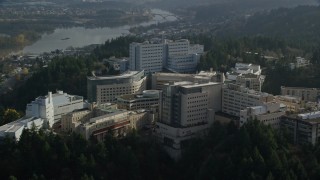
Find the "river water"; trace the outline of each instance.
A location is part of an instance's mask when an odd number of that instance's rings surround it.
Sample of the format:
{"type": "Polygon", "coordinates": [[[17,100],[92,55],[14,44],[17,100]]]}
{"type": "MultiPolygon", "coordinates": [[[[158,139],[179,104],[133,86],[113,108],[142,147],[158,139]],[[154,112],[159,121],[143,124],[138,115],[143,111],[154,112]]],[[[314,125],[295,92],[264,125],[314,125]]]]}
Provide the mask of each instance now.
{"type": "Polygon", "coordinates": [[[152,9],[152,14],[160,14],[162,15],[166,15],[166,19],[159,15],[155,15],[151,21],[133,25],[127,25],[116,27],[95,28],[91,28],[78,27],[55,29],[53,33],[48,34],[44,34],[38,41],[31,45],[25,47],[22,52],[25,54],[40,54],[44,52],[49,52],[58,49],[65,49],[69,47],[81,47],[92,44],[101,44],[108,40],[129,34],[129,28],[137,26],[146,26],[158,23],[177,20],[176,16],[167,16],[168,15],[174,15],[169,12],[157,9],[152,9]]]}

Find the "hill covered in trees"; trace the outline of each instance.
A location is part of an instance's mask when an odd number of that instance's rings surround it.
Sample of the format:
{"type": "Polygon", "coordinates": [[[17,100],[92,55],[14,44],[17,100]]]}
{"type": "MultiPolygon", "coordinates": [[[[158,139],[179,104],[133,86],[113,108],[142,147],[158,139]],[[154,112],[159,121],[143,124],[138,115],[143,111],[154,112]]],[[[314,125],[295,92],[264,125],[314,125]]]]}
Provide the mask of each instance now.
{"type": "Polygon", "coordinates": [[[320,6],[300,6],[292,9],[286,8],[282,8],[266,12],[258,13],[244,20],[239,23],[229,23],[221,32],[221,34],[230,35],[230,34],[241,35],[261,35],[284,38],[295,41],[299,41],[302,43],[306,44],[310,43],[311,45],[315,43],[320,41],[320,30],[319,32],[320,24],[320,6]]]}

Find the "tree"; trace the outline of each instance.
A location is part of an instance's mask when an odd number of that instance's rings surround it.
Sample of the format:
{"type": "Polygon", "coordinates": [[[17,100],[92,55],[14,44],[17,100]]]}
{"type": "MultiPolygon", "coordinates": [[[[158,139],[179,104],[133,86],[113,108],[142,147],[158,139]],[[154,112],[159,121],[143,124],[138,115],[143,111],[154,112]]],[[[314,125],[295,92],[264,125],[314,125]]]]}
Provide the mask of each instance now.
{"type": "Polygon", "coordinates": [[[15,120],[19,119],[21,116],[15,109],[11,109],[9,108],[4,111],[2,119],[0,124],[2,124],[0,125],[6,124],[15,120]]]}

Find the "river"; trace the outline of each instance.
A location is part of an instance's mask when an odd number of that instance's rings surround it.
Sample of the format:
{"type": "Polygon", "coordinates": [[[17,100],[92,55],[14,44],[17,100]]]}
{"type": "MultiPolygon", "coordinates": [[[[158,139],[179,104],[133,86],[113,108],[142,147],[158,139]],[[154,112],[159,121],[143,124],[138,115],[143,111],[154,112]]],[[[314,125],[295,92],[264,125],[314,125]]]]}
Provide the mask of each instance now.
{"type": "Polygon", "coordinates": [[[42,35],[41,39],[40,39],[33,44],[25,47],[22,51],[25,54],[40,54],[44,52],[49,52],[58,49],[65,49],[69,47],[81,47],[92,44],[101,44],[108,40],[129,34],[129,28],[137,26],[146,26],[158,23],[177,20],[176,16],[167,16],[168,15],[174,15],[169,12],[157,9],[152,9],[152,14],[161,14],[167,17],[165,18],[159,15],[155,15],[151,21],[133,25],[127,25],[116,27],[94,28],[75,27],[69,28],[63,28],[55,29],[53,33],[47,34],[42,35]]]}

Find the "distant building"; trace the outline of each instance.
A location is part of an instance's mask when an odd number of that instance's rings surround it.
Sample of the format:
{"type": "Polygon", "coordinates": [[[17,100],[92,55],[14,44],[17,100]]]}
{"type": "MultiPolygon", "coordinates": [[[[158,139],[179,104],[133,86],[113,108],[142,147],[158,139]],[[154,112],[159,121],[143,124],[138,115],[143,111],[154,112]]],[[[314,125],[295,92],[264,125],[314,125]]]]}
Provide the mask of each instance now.
{"type": "Polygon", "coordinates": [[[246,123],[251,120],[257,120],[266,125],[270,125],[271,127],[276,129],[280,128],[280,123],[281,119],[285,114],[285,109],[281,109],[280,103],[271,102],[273,103],[267,103],[263,105],[259,106],[252,107],[248,107],[245,109],[240,111],[240,127],[244,125],[246,123]]]}
{"type": "Polygon", "coordinates": [[[170,148],[170,151],[178,154],[182,147],[183,142],[191,138],[205,133],[213,122],[215,112],[221,110],[221,83],[214,83],[212,82],[200,84],[191,82],[179,82],[168,84],[163,90],[161,110],[161,120],[156,123],[156,135],[165,146],[170,148]]]}
{"type": "Polygon", "coordinates": [[[121,72],[119,73],[123,73],[126,72],[129,68],[129,59],[127,58],[115,58],[114,56],[107,59],[103,59],[103,63],[104,62],[110,63],[108,64],[112,66],[114,70],[119,71],[121,72]]]}
{"type": "Polygon", "coordinates": [[[270,94],[257,91],[251,90],[242,86],[234,84],[227,84],[223,86],[222,91],[222,112],[231,115],[235,116],[240,117],[240,111],[245,109],[248,107],[259,106],[264,104],[270,102],[274,101],[274,96],[270,94]]]}
{"type": "Polygon", "coordinates": [[[164,44],[159,42],[147,42],[149,41],[142,43],[131,43],[129,49],[129,53],[130,57],[129,62],[130,66],[130,70],[142,71],[143,69],[145,73],[148,73],[159,72],[163,70],[165,58],[166,60],[165,48],[164,44]]]}
{"type": "Polygon", "coordinates": [[[174,41],[170,40],[159,40],[147,41],[143,43],[131,43],[129,48],[130,56],[130,70],[143,70],[147,73],[161,72],[164,68],[171,70],[169,71],[178,72],[194,72],[198,63],[200,59],[200,55],[202,54],[204,49],[202,45],[190,45],[189,41],[185,39],[184,39],[174,41]]]}
{"type": "Polygon", "coordinates": [[[320,130],[320,112],[318,111],[314,111],[316,112],[312,112],[301,114],[296,114],[284,116],[281,121],[281,127],[286,129],[286,130],[291,137],[291,138],[294,143],[301,144],[309,144],[316,145],[319,141],[320,133],[319,128],[320,130]]]}
{"type": "Polygon", "coordinates": [[[184,55],[170,56],[167,61],[167,64],[166,69],[167,69],[173,72],[184,73],[190,72],[195,72],[196,70],[196,68],[200,60],[201,54],[186,54],[184,55]]]}
{"type": "Polygon", "coordinates": [[[296,57],[296,62],[292,63],[290,63],[290,67],[292,70],[296,68],[300,68],[305,67],[310,65],[310,60],[306,60],[305,58],[300,57],[296,57]]]}
{"type": "Polygon", "coordinates": [[[118,96],[129,94],[135,94],[142,93],[146,88],[146,78],[144,75],[144,71],[128,71],[120,75],[112,76],[102,76],[96,77],[98,76],[87,77],[87,84],[88,102],[96,102],[99,104],[103,104],[109,102],[113,103],[116,102],[118,96]]]}
{"type": "Polygon", "coordinates": [[[306,101],[316,102],[320,102],[320,89],[318,88],[314,88],[296,87],[289,87],[281,86],[281,95],[286,96],[292,96],[301,98],[301,100],[306,101]]]}

